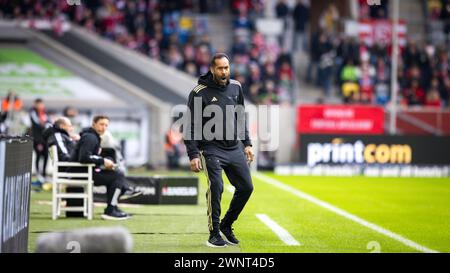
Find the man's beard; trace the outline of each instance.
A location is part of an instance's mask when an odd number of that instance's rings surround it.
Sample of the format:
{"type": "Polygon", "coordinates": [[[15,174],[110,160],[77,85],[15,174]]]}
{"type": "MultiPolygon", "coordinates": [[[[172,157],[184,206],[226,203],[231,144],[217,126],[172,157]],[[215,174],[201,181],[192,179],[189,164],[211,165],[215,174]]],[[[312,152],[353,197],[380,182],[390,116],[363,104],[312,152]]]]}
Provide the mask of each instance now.
{"type": "Polygon", "coordinates": [[[221,77],[214,74],[213,75],[214,80],[217,84],[225,86],[228,81],[229,81],[230,77],[229,75],[227,76],[221,77]]]}

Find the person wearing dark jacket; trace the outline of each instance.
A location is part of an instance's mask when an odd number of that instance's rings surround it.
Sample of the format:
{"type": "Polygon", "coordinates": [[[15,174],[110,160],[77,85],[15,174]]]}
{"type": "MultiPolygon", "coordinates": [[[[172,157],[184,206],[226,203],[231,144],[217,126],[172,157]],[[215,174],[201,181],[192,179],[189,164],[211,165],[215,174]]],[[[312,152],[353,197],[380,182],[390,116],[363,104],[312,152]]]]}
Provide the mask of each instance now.
{"type": "Polygon", "coordinates": [[[304,0],[297,0],[297,2],[294,8],[292,15],[294,23],[295,28],[294,41],[294,48],[297,49],[302,49],[303,51],[307,51],[305,49],[307,41],[306,34],[306,28],[308,24],[309,20],[309,8],[304,2],[304,0]]]}
{"type": "Polygon", "coordinates": [[[210,235],[206,245],[212,247],[225,247],[226,243],[235,245],[239,243],[233,232],[232,225],[237,219],[248,200],[253,190],[249,166],[254,157],[252,150],[246,123],[244,109],[244,98],[242,88],[239,82],[235,80],[229,80],[230,68],[228,56],[222,53],[218,53],[213,56],[210,67],[210,71],[198,79],[198,84],[189,95],[188,102],[191,118],[190,128],[184,132],[185,141],[192,171],[197,172],[203,169],[208,180],[207,201],[208,224],[210,235]],[[221,195],[223,191],[222,170],[224,170],[230,182],[235,188],[235,192],[227,212],[220,222],[221,208],[221,195]],[[218,118],[220,124],[215,124],[214,132],[211,137],[207,131],[209,122],[218,118]],[[205,118],[208,108],[221,111],[222,115],[215,113],[213,118],[205,118]],[[231,114],[227,114],[230,107],[237,110],[231,114]],[[200,118],[198,118],[198,112],[200,112],[200,118]],[[224,235],[223,239],[220,233],[224,235]]]}
{"type": "Polygon", "coordinates": [[[45,175],[48,158],[48,148],[43,138],[43,132],[46,127],[50,125],[48,117],[43,100],[38,98],[34,102],[33,108],[30,111],[31,128],[31,132],[33,139],[33,147],[36,155],[35,159],[35,163],[36,173],[40,182],[43,183],[45,179],[45,175]],[[43,164],[42,169],[40,166],[40,162],[42,158],[43,164]]]}
{"type": "Polygon", "coordinates": [[[74,141],[71,139],[70,135],[73,131],[73,127],[69,118],[62,117],[57,119],[52,127],[45,129],[43,133],[43,137],[46,142],[48,147],[56,145],[57,149],[58,161],[72,161],[72,156],[75,145],[74,141]]]}
{"type": "Polygon", "coordinates": [[[115,170],[115,165],[113,161],[107,158],[100,156],[101,150],[101,140],[100,136],[104,134],[109,124],[109,118],[106,116],[95,116],[91,127],[84,129],[80,134],[80,139],[75,148],[74,155],[74,160],[81,163],[92,163],[96,165],[93,174],[94,186],[103,185],[107,187],[107,206],[101,218],[108,220],[123,220],[127,219],[131,216],[120,210],[117,205],[118,205],[119,197],[129,189],[126,185],[125,177],[123,173],[115,170]]]}

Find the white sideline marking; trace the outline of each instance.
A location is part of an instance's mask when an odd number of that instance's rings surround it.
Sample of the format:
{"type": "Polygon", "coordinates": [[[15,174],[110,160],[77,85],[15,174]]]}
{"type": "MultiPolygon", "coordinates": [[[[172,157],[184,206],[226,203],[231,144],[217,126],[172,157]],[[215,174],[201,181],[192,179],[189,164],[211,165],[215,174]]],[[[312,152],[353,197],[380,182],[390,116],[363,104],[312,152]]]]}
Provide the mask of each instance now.
{"type": "Polygon", "coordinates": [[[229,185],[227,185],[226,188],[226,190],[232,194],[234,194],[235,190],[235,188],[233,186],[229,185]]]}
{"type": "Polygon", "coordinates": [[[265,214],[256,214],[257,219],[258,218],[274,232],[286,245],[294,246],[298,246],[301,244],[293,238],[289,233],[289,232],[279,225],[265,214]]]}
{"type": "Polygon", "coordinates": [[[407,246],[422,252],[431,253],[439,253],[438,251],[428,248],[406,238],[400,235],[390,231],[377,225],[367,221],[357,216],[347,212],[341,209],[321,200],[301,191],[272,178],[260,173],[253,173],[252,175],[261,181],[284,190],[293,194],[300,198],[311,202],[317,205],[364,226],[369,228],[377,232],[400,242],[407,246]]]}

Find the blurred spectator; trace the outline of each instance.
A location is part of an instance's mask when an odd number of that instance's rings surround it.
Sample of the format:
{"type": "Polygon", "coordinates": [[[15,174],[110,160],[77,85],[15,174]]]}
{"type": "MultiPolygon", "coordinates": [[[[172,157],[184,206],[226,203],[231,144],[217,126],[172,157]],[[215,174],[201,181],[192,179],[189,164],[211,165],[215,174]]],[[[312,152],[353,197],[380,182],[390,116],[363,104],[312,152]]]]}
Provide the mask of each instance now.
{"type": "MultiPolygon", "coordinates": [[[[286,20],[289,13],[289,7],[286,2],[286,0],[277,0],[276,6],[275,6],[277,18],[282,19],[286,24],[286,20]]],[[[284,26],[286,26],[285,24],[284,26]]]]}
{"type": "Polygon", "coordinates": [[[450,79],[448,76],[445,80],[443,89],[445,90],[444,92],[446,93],[445,98],[444,97],[447,107],[449,107],[450,105],[450,79]]]}
{"type": "Polygon", "coordinates": [[[263,85],[258,92],[258,101],[262,104],[270,105],[272,104],[276,104],[279,102],[278,97],[276,90],[276,86],[274,81],[270,80],[266,80],[263,85]]]}
{"type": "Polygon", "coordinates": [[[329,4],[325,10],[323,12],[320,17],[319,22],[320,27],[326,32],[333,35],[337,32],[337,26],[339,18],[339,12],[337,8],[334,4],[329,4]]]}
{"type": "Polygon", "coordinates": [[[80,132],[81,130],[81,122],[78,118],[78,111],[75,107],[69,106],[68,106],[63,109],[63,117],[67,118],[71,121],[71,125],[74,129],[69,132],[70,137],[75,141],[78,141],[80,138],[79,134],[75,132],[80,132]]]}
{"type": "Polygon", "coordinates": [[[427,3],[428,7],[428,11],[429,17],[432,21],[435,21],[439,19],[441,14],[442,8],[442,1],[440,0],[428,0],[427,3]]]}
{"type": "MultiPolygon", "coordinates": [[[[289,10],[289,6],[287,5],[286,0],[277,0],[277,2],[275,8],[275,13],[277,18],[283,22],[283,29],[287,29],[288,25],[288,16],[290,12],[289,10]]],[[[283,34],[279,36],[279,43],[280,45],[284,45],[284,41],[285,35],[283,34]]]]}
{"type": "Polygon", "coordinates": [[[355,103],[359,102],[360,93],[359,86],[356,82],[347,81],[349,82],[344,82],[342,85],[342,95],[345,103],[355,103]]]}
{"type": "Polygon", "coordinates": [[[240,9],[241,10],[250,10],[251,6],[251,0],[232,0],[231,5],[232,10],[235,15],[237,15],[240,9]]]}
{"type": "Polygon", "coordinates": [[[359,81],[361,97],[361,102],[369,104],[374,102],[375,97],[374,96],[375,74],[375,68],[371,65],[370,65],[368,61],[363,61],[361,65],[360,72],[360,79],[359,81]]]}
{"type": "Polygon", "coordinates": [[[425,101],[425,92],[419,83],[419,80],[415,79],[414,78],[411,82],[410,86],[406,88],[403,92],[404,98],[406,101],[408,105],[424,105],[425,101]]]}
{"type": "Polygon", "coordinates": [[[410,41],[410,42],[405,49],[403,53],[403,61],[406,68],[409,68],[415,66],[419,66],[422,62],[422,52],[420,52],[417,45],[414,41],[410,41]]]}
{"type": "Polygon", "coordinates": [[[174,128],[174,126],[172,126],[167,132],[165,136],[165,145],[164,147],[166,152],[167,158],[167,166],[169,170],[178,169],[179,167],[179,162],[181,155],[181,150],[183,146],[182,139],[182,135],[179,130],[179,128],[174,128]]]}
{"type": "Polygon", "coordinates": [[[449,43],[450,37],[450,1],[448,0],[441,0],[443,4],[443,6],[441,10],[440,20],[444,23],[444,32],[447,37],[447,43],[449,43]]]}
{"type": "Polygon", "coordinates": [[[57,155],[59,161],[72,161],[72,153],[75,146],[75,142],[70,138],[70,134],[73,133],[73,127],[70,119],[64,117],[60,117],[62,118],[57,118],[53,125],[46,128],[43,132],[43,138],[49,148],[53,145],[56,145],[57,149],[57,155]]]}
{"type": "Polygon", "coordinates": [[[23,102],[14,91],[9,91],[6,96],[2,99],[1,103],[0,116],[0,134],[6,134],[10,131],[9,130],[10,121],[14,119],[14,115],[22,109],[23,103],[23,102]]]}
{"type": "Polygon", "coordinates": [[[78,116],[78,111],[75,107],[69,106],[68,106],[63,109],[63,116],[69,118],[74,118],[78,116]]]}
{"type": "Polygon", "coordinates": [[[352,59],[348,59],[341,72],[340,79],[341,89],[344,102],[348,103],[353,102],[353,101],[355,94],[359,94],[360,91],[358,83],[359,81],[359,70],[354,64],[352,59]]]}
{"type": "Polygon", "coordinates": [[[297,1],[292,14],[294,23],[295,34],[294,35],[294,49],[306,51],[307,45],[306,29],[309,22],[309,7],[306,5],[304,0],[297,0],[297,1]]]}
{"type": "Polygon", "coordinates": [[[325,96],[331,95],[332,85],[332,77],[334,62],[335,53],[332,45],[328,37],[323,33],[319,36],[318,51],[319,59],[317,80],[321,87],[323,91],[325,96]]]}
{"type": "Polygon", "coordinates": [[[382,58],[378,58],[376,62],[375,71],[375,100],[377,104],[384,105],[389,101],[390,95],[389,88],[390,68],[382,58]]]}
{"type": "Polygon", "coordinates": [[[381,2],[380,5],[370,5],[369,8],[369,14],[371,18],[376,19],[386,19],[388,14],[388,12],[389,0],[382,0],[384,1],[379,1],[381,2]]]}
{"type": "Polygon", "coordinates": [[[293,90],[293,83],[294,73],[290,63],[286,60],[284,60],[281,64],[279,71],[278,77],[279,79],[278,88],[278,92],[277,92],[279,97],[280,103],[284,103],[288,104],[295,103],[292,101],[294,97],[293,90]]]}
{"type": "Polygon", "coordinates": [[[379,5],[369,5],[367,4],[367,0],[358,0],[359,4],[359,18],[362,19],[384,19],[386,18],[388,14],[388,10],[389,2],[388,0],[382,0],[379,5]]]}
{"type": "Polygon", "coordinates": [[[238,9],[238,17],[233,20],[233,28],[236,30],[242,30],[240,31],[244,33],[242,34],[247,34],[253,27],[252,21],[250,19],[248,15],[248,10],[245,5],[240,5],[238,9]]]}
{"type": "Polygon", "coordinates": [[[312,36],[311,44],[310,49],[310,54],[309,62],[307,70],[306,81],[310,83],[318,84],[317,78],[317,74],[318,66],[320,58],[319,43],[319,39],[322,35],[321,31],[316,31],[312,36]]]}
{"type": "Polygon", "coordinates": [[[36,173],[40,182],[43,183],[45,179],[47,162],[48,158],[48,148],[46,143],[43,137],[43,132],[45,128],[51,126],[45,107],[44,103],[42,99],[39,98],[34,101],[33,107],[30,111],[31,129],[31,135],[33,138],[33,147],[36,155],[35,159],[35,163],[36,173]],[[42,158],[43,163],[42,168],[40,163],[42,158]]]}
{"type": "Polygon", "coordinates": [[[438,107],[438,108],[442,107],[442,103],[440,98],[439,93],[437,89],[430,89],[427,93],[426,97],[426,101],[425,106],[438,107]]]}
{"type": "Polygon", "coordinates": [[[359,73],[358,68],[354,65],[354,61],[352,59],[348,59],[346,64],[343,68],[341,74],[341,82],[354,82],[354,83],[358,82],[359,77],[359,73]]]}

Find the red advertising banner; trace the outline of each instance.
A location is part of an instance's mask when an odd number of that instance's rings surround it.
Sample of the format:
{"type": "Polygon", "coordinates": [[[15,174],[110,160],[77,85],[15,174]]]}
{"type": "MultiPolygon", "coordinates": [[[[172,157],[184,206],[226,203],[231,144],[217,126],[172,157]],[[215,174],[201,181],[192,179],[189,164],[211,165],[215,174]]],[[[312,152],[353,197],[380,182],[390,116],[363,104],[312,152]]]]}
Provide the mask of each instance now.
{"type": "Polygon", "coordinates": [[[297,133],[304,133],[343,134],[384,134],[384,108],[377,106],[353,105],[300,105],[297,110],[297,133]]]}
{"type": "MultiPolygon", "coordinates": [[[[391,45],[392,41],[393,23],[389,20],[360,20],[358,29],[360,41],[365,43],[370,46],[374,45],[376,41],[386,45],[391,45]]],[[[406,45],[407,39],[407,26],[405,20],[399,20],[398,31],[399,46],[402,48],[406,45]]]]}

